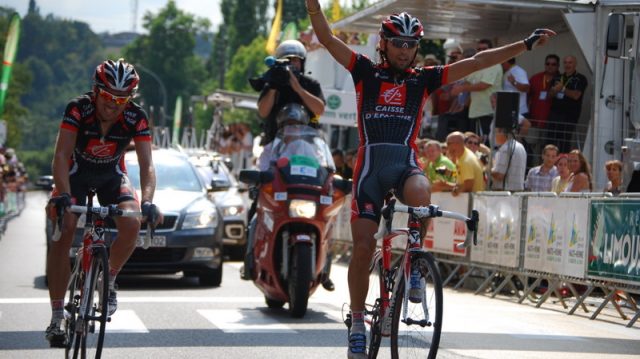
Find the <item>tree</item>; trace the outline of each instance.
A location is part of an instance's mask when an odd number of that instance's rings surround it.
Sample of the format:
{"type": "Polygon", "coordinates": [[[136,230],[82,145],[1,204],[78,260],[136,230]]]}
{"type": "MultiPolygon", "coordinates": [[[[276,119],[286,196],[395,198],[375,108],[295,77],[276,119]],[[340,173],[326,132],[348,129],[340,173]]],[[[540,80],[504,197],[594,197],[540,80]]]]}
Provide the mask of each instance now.
{"type": "Polygon", "coordinates": [[[142,65],[140,73],[141,79],[140,89],[144,102],[148,105],[154,105],[157,109],[166,101],[169,108],[165,109],[165,113],[172,113],[175,99],[180,96],[187,100],[191,95],[200,93],[201,87],[207,76],[203,60],[194,54],[196,34],[206,33],[210,25],[209,21],[184,12],[176,7],[175,1],[170,0],[167,4],[158,14],[145,13],[143,26],[149,34],[140,36],[123,50],[126,60],[132,63],[142,65]],[[162,84],[166,90],[166,99],[161,89],[162,84]],[[163,83],[160,85],[156,77],[163,83]]]}

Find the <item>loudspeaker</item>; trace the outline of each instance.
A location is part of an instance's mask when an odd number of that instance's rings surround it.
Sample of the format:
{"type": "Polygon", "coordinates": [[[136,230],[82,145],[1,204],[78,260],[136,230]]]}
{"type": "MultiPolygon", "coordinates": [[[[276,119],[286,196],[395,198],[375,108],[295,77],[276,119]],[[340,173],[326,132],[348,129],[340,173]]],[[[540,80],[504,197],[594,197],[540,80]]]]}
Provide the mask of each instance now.
{"type": "Polygon", "coordinates": [[[520,92],[515,92],[500,91],[496,93],[497,97],[495,113],[495,128],[502,128],[511,130],[516,128],[518,123],[520,92]]]}

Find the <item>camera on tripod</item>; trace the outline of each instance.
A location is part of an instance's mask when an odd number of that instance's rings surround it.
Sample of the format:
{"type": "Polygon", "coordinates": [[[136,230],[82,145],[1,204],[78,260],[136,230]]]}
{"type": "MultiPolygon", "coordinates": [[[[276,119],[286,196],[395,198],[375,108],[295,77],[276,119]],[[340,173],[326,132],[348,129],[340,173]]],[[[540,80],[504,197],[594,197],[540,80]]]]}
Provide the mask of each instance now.
{"type": "MultiPolygon", "coordinates": [[[[276,59],[274,56],[269,56],[264,60],[269,69],[259,77],[249,79],[250,84],[255,91],[261,91],[267,83],[273,88],[282,88],[288,86],[290,80],[289,76],[290,62],[289,58],[276,59]]],[[[294,70],[295,75],[298,75],[294,70]]]]}

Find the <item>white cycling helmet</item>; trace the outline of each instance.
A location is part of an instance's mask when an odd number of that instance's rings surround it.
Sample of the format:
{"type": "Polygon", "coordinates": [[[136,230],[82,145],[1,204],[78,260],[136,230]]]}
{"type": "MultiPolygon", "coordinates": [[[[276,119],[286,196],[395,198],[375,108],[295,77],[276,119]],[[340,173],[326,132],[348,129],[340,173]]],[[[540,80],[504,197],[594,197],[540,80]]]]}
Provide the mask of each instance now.
{"type": "Polygon", "coordinates": [[[305,60],[307,52],[305,47],[300,41],[294,40],[286,40],[281,43],[277,46],[275,53],[275,57],[279,59],[294,57],[296,57],[302,60],[305,60]]]}

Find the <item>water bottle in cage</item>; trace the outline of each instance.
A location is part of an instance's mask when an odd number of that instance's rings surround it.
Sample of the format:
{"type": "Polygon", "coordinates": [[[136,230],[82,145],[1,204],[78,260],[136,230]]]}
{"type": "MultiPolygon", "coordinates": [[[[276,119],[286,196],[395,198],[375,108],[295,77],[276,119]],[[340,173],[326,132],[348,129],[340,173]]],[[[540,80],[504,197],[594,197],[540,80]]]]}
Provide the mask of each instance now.
{"type": "Polygon", "coordinates": [[[420,230],[420,224],[412,221],[409,225],[409,234],[410,250],[419,250],[421,245],[420,230]]]}

